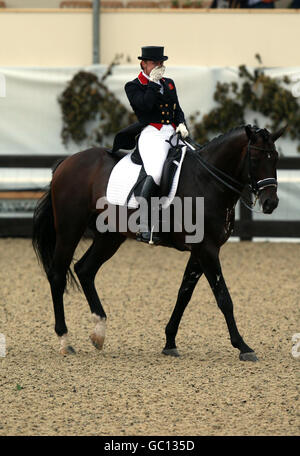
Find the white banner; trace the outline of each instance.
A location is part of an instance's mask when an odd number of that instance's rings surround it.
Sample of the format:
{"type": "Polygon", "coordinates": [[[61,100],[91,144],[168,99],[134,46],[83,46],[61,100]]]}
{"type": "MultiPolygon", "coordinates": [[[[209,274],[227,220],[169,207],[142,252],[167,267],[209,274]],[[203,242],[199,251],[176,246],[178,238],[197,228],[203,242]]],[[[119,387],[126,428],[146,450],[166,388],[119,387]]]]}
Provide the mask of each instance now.
{"type": "MultiPolygon", "coordinates": [[[[61,140],[62,118],[61,111],[57,99],[66,87],[67,82],[80,70],[92,71],[101,77],[107,67],[103,65],[94,65],[94,66],[70,68],[10,68],[0,67],[0,94],[5,92],[5,83],[3,88],[3,75],[6,80],[6,98],[0,100],[0,154],[58,154],[73,153],[83,149],[85,145],[80,146],[72,144],[66,149],[61,140]]],[[[175,80],[179,100],[186,117],[198,111],[204,114],[208,112],[216,105],[213,96],[217,82],[223,82],[238,81],[238,69],[234,67],[177,67],[167,66],[166,76],[175,80]]],[[[122,65],[114,68],[113,73],[106,81],[107,85],[115,94],[121,102],[131,109],[124,90],[124,86],[126,82],[135,78],[139,72],[139,67],[135,65],[122,65]]],[[[296,94],[300,95],[300,67],[295,68],[282,68],[266,70],[266,74],[273,76],[291,75],[295,83],[290,87],[296,94]]],[[[297,155],[297,143],[286,139],[280,139],[280,145],[284,155],[297,155]]],[[[261,119],[259,115],[249,112],[246,119],[248,123],[253,123],[254,118],[261,119]]]]}
{"type": "Polygon", "coordinates": [[[6,96],[6,80],[4,74],[1,74],[0,72],[0,96],[1,98],[5,98],[6,96]]]}
{"type": "MultiPolygon", "coordinates": [[[[107,68],[104,64],[86,67],[66,68],[14,68],[0,67],[0,83],[0,94],[5,95],[5,82],[3,90],[3,80],[6,79],[6,98],[0,98],[0,154],[71,154],[84,149],[85,145],[79,146],[72,143],[67,149],[62,143],[60,134],[62,127],[62,115],[57,99],[66,87],[67,82],[80,70],[95,72],[100,78],[107,68]]],[[[213,96],[217,82],[225,82],[238,81],[238,67],[173,67],[167,65],[166,76],[174,79],[182,108],[187,117],[199,110],[202,115],[208,112],[216,105],[213,96]]],[[[300,173],[283,171],[279,173],[279,196],[282,202],[272,216],[277,219],[299,219],[299,212],[300,173]]],[[[52,176],[49,170],[2,170],[0,172],[0,188],[12,188],[41,187],[47,183],[52,176]]],[[[111,76],[107,78],[106,83],[122,103],[131,109],[124,90],[124,86],[126,82],[135,78],[140,71],[138,65],[124,65],[115,67],[111,76]]],[[[294,80],[291,89],[296,97],[300,95],[300,67],[295,68],[274,68],[264,71],[272,77],[288,75],[294,80]]],[[[285,156],[300,156],[297,150],[297,142],[280,138],[277,145],[285,156]]],[[[255,113],[248,112],[246,122],[253,123],[253,118],[262,119],[255,113]]]]}

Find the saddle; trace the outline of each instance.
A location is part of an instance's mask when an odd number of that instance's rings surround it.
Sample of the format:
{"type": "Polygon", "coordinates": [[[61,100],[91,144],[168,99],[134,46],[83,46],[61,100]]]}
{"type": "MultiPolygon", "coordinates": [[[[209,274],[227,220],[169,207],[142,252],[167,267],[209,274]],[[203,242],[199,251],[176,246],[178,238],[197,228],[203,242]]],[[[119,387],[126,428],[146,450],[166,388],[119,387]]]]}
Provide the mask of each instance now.
{"type": "MultiPolygon", "coordinates": [[[[137,165],[141,165],[141,169],[137,180],[127,198],[128,203],[133,193],[137,198],[140,194],[144,180],[147,175],[144,169],[138,146],[138,139],[141,132],[144,127],[143,123],[137,122],[117,133],[115,137],[112,149],[107,151],[119,161],[129,153],[125,151],[134,149],[133,153],[131,153],[131,161],[137,165]]],[[[160,197],[167,196],[170,192],[173,180],[179,163],[181,159],[182,149],[183,145],[179,145],[177,140],[177,146],[173,146],[169,140],[171,146],[164,164],[162,174],[159,192],[158,196],[160,197]]]]}

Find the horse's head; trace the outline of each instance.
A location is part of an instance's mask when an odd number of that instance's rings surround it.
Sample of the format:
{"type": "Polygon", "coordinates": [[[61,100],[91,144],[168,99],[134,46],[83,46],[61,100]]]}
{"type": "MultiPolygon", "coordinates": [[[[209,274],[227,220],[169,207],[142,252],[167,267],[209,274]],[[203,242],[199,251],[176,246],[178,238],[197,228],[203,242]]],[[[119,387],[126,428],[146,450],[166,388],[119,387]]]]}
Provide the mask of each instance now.
{"type": "Polygon", "coordinates": [[[277,177],[276,166],[278,159],[278,154],[276,150],[275,141],[285,132],[286,126],[277,132],[272,134],[265,129],[260,129],[247,125],[245,128],[248,139],[247,151],[248,169],[248,175],[251,182],[252,192],[258,196],[259,202],[265,214],[271,214],[278,205],[279,200],[277,194],[277,177]]]}

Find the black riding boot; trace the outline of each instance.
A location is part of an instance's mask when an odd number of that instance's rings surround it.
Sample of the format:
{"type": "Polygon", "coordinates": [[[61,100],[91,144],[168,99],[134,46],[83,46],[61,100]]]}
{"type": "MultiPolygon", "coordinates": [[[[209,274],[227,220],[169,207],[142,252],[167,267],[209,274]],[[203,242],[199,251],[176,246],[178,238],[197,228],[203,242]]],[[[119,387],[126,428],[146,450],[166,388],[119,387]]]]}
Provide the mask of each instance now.
{"type": "MultiPolygon", "coordinates": [[[[141,211],[140,220],[140,228],[137,234],[137,240],[148,243],[151,239],[151,227],[149,227],[151,219],[151,197],[157,194],[158,189],[157,185],[151,176],[147,176],[145,180],[139,197],[143,197],[147,202],[147,210],[141,211]]],[[[152,232],[152,242],[157,245],[161,240],[157,232],[156,233],[152,232]]]]}

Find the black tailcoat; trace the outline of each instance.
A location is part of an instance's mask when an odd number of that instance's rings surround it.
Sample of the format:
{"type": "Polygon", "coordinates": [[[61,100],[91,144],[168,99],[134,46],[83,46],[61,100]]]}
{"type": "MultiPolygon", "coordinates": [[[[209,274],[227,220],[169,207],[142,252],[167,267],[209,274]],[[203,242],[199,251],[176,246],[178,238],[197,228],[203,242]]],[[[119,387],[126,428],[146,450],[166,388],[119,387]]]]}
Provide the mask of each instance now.
{"type": "Polygon", "coordinates": [[[158,84],[148,80],[141,72],[138,77],[132,81],[128,82],[125,86],[125,90],[130,103],[138,119],[143,125],[147,125],[151,123],[170,124],[174,123],[177,126],[185,121],[183,112],[180,106],[177,95],[175,84],[173,80],[168,78],[162,78],[161,82],[163,86],[163,94],[160,93],[161,86],[158,84]]]}
{"type": "Polygon", "coordinates": [[[113,152],[120,148],[129,149],[134,148],[136,135],[140,133],[144,127],[152,123],[166,125],[172,124],[176,127],[181,123],[185,123],[184,114],[180,106],[177,95],[175,84],[173,80],[168,78],[162,78],[161,82],[163,86],[163,95],[160,92],[161,85],[148,80],[141,72],[139,76],[125,85],[125,90],[131,106],[138,119],[137,123],[124,129],[117,134],[114,141],[113,152]]]}

